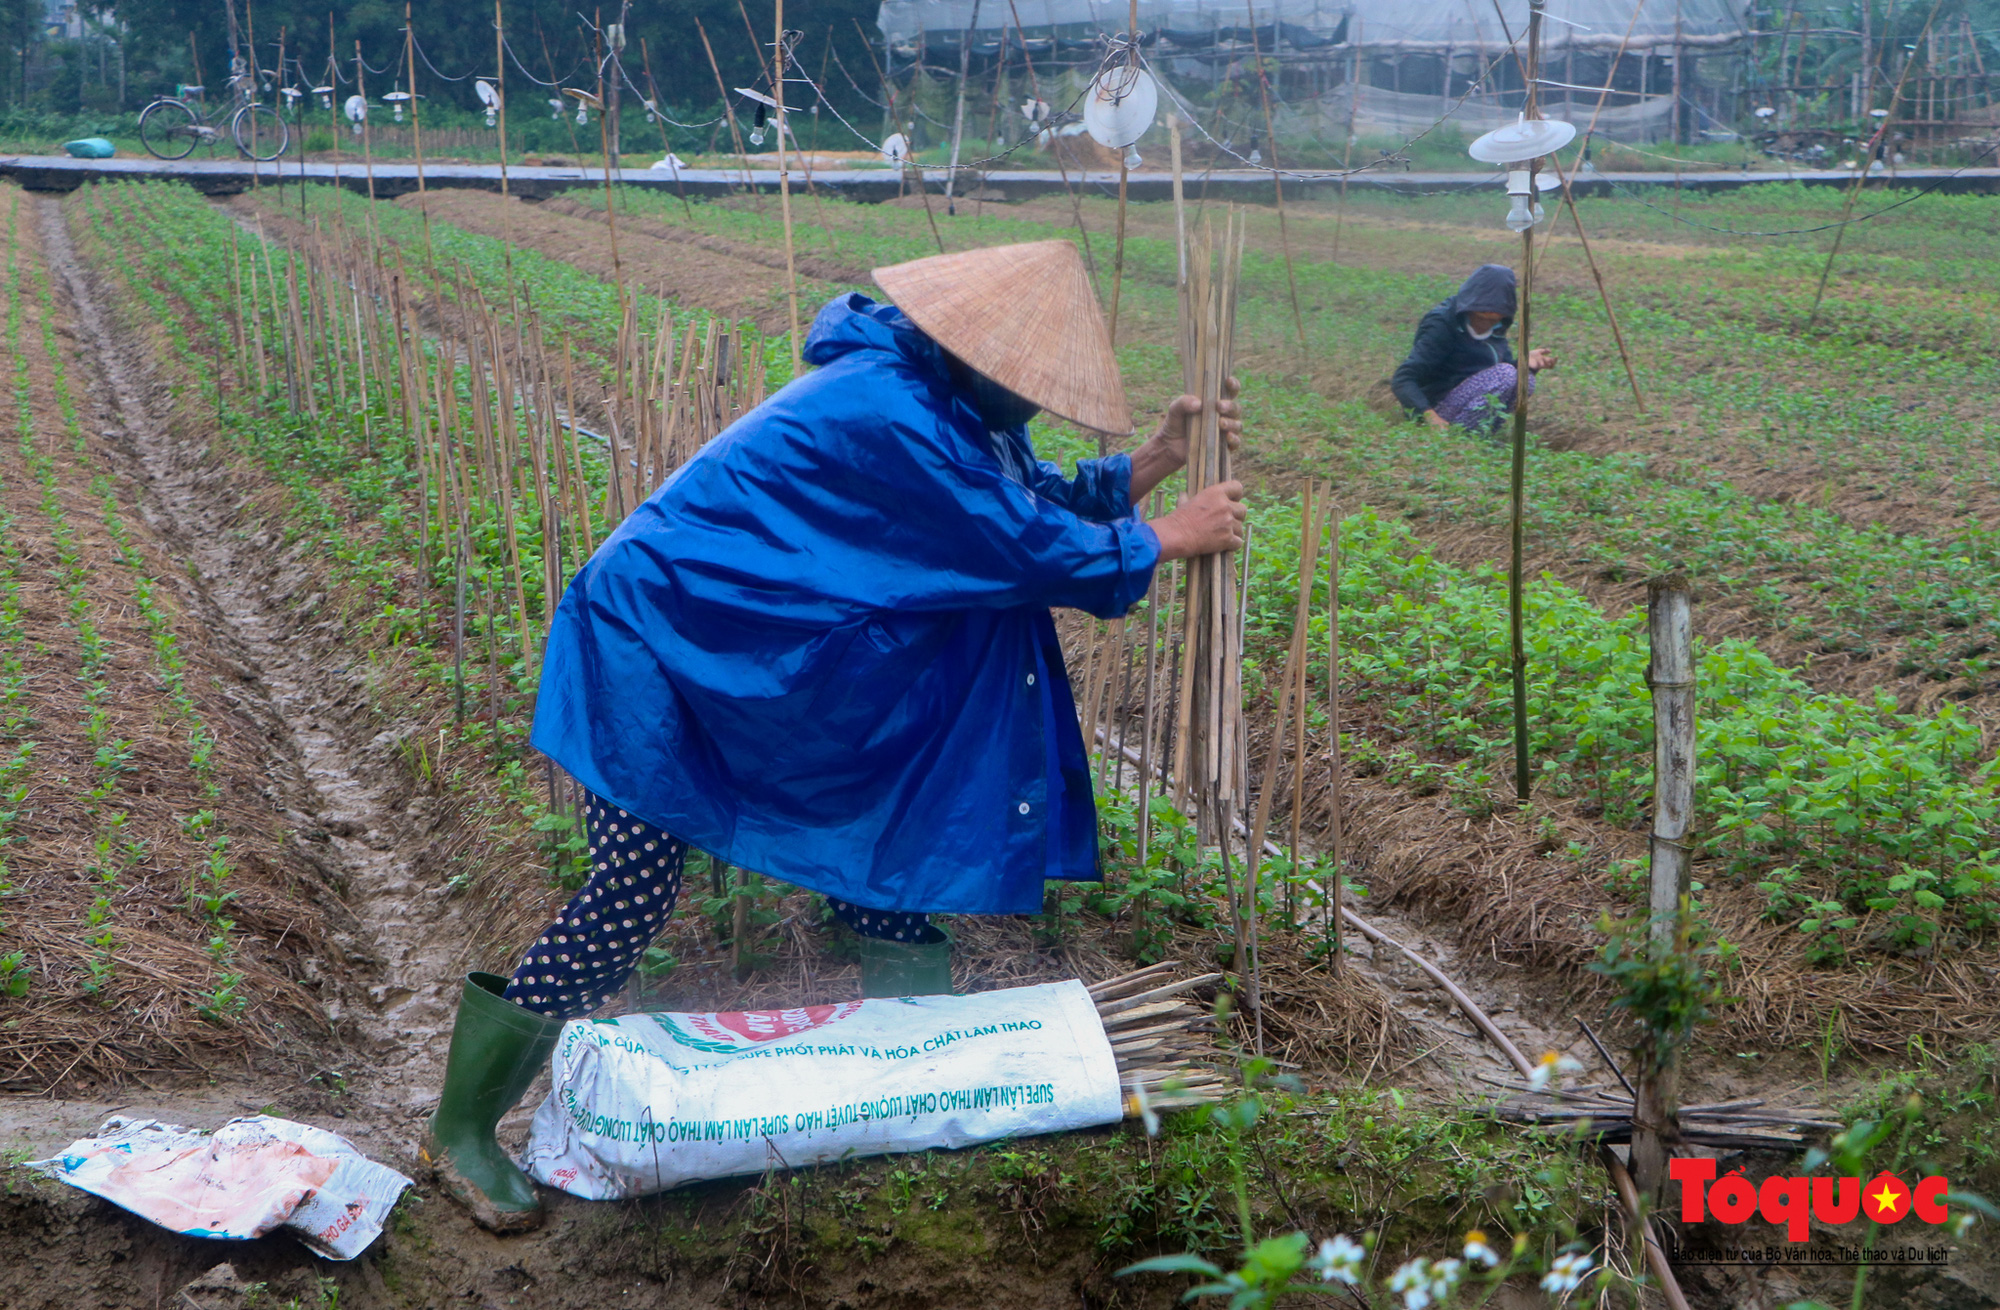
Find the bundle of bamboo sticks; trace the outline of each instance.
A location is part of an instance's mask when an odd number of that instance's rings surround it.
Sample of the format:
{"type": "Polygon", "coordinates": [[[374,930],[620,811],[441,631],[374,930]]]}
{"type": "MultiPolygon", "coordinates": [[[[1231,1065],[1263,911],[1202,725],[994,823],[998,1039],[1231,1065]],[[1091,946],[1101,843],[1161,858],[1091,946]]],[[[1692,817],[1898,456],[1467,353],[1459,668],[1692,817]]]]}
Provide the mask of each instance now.
{"type": "MultiPolygon", "coordinates": [[[[1818,1117],[1821,1112],[1806,1107],[1771,1107],[1757,1097],[1729,1101],[1682,1106],[1677,1114],[1679,1139],[1686,1144],[1725,1149],[1805,1150],[1804,1133],[1811,1130],[1838,1131],[1843,1124],[1818,1117]]],[[[1503,1120],[1525,1124],[1536,1134],[1567,1137],[1581,1130],[1586,1136],[1608,1144],[1631,1141],[1635,1100],[1599,1085],[1559,1091],[1535,1089],[1523,1084],[1503,1084],[1516,1093],[1495,1107],[1493,1113],[1503,1120]]]]}
{"type": "MultiPolygon", "coordinates": [[[[1189,559],[1183,609],[1183,656],[1173,772],[1176,804],[1193,806],[1205,840],[1219,840],[1244,789],[1245,721],[1242,712],[1241,662],[1242,644],[1240,588],[1233,555],[1222,553],[1189,559]]],[[[1208,222],[1191,241],[1179,298],[1179,331],[1184,391],[1202,399],[1200,430],[1191,438],[1184,494],[1190,497],[1230,476],[1230,454],[1222,438],[1218,412],[1225,381],[1231,375],[1238,277],[1244,241],[1244,225],[1233,209],[1227,218],[1219,252],[1208,222]]]]}
{"type": "Polygon", "coordinates": [[[1141,1091],[1150,1109],[1180,1108],[1217,1101],[1226,1093],[1227,1081],[1219,1070],[1226,1056],[1210,1039],[1218,1026],[1212,1014],[1189,1002],[1188,993],[1219,983],[1223,975],[1214,972],[1175,981],[1176,961],[1166,961],[1092,985],[1089,990],[1112,1045],[1121,1084],[1127,1091],[1126,1117],[1138,1117],[1142,1112],[1141,1091]]]}

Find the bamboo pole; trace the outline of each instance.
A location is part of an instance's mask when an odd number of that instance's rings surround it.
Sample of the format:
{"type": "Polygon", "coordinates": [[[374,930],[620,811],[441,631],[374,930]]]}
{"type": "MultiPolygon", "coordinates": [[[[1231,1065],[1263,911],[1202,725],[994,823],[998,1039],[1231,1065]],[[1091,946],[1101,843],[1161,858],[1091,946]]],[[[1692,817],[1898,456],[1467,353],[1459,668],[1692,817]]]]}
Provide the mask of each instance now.
{"type": "Polygon", "coordinates": [[[496,57],[496,115],[498,128],[500,185],[503,198],[509,197],[509,183],[507,149],[508,142],[506,120],[505,42],[502,9],[502,0],[494,0],[494,22],[496,57]]]}
{"type": "MultiPolygon", "coordinates": [[[[1513,419],[1510,479],[1509,611],[1515,782],[1517,798],[1524,803],[1529,799],[1532,785],[1528,722],[1523,603],[1526,429],[1533,371],[1528,366],[1531,350],[1532,296],[1534,273],[1534,239],[1532,225],[1522,232],[1523,248],[1519,303],[1521,331],[1513,419]]],[[[1524,116],[1532,120],[1541,117],[1536,91],[1544,0],[1530,0],[1528,46],[1524,71],[1528,91],[1524,116]]],[[[1536,160],[1528,164],[1528,186],[1533,194],[1536,160]]]]}
{"type": "MultiPolygon", "coordinates": [[[[1245,0],[1254,59],[1256,63],[1267,137],[1271,154],[1270,170],[1273,182],[1290,298],[1300,347],[1304,350],[1306,341],[1289,239],[1278,148],[1275,133],[1268,78],[1257,40],[1253,0],[1245,0]]],[[[1273,22],[1274,54],[1278,28],[1273,22]]]]}
{"type": "Polygon", "coordinates": [[[1344,820],[1341,790],[1344,775],[1341,736],[1340,663],[1340,520],[1337,508],[1329,503],[1326,539],[1329,562],[1328,639],[1329,648],[1327,675],[1329,759],[1329,830],[1330,886],[1325,890],[1330,971],[1338,973],[1342,966],[1344,930],[1342,924],[1344,890],[1342,862],[1345,851],[1344,820]]]}
{"type": "Polygon", "coordinates": [[[419,99],[415,90],[415,53],[410,0],[405,0],[405,19],[407,83],[409,91],[418,200],[424,232],[427,270],[434,267],[431,232],[421,140],[419,99]]]}
{"type": "Polygon", "coordinates": [[[745,188],[751,194],[756,212],[761,216],[763,212],[761,197],[752,180],[739,123],[735,115],[728,89],[723,79],[710,42],[702,23],[697,16],[695,23],[717,84],[738,157],[741,163],[745,188]]]}
{"type": "Polygon", "coordinates": [[[366,230],[368,234],[371,261],[379,259],[379,246],[376,238],[374,204],[377,198],[372,163],[370,119],[366,106],[365,79],[365,65],[362,58],[360,41],[356,39],[354,43],[356,70],[356,93],[363,98],[363,113],[361,121],[364,160],[369,204],[367,209],[366,230]]]}
{"type": "Polygon", "coordinates": [[[959,166],[972,34],[977,27],[981,0],[973,0],[968,25],[961,34],[959,78],[950,159],[945,192],[948,216],[955,216],[955,184],[959,166]]]}
{"type": "MultiPolygon", "coordinates": [[[[790,52],[785,38],[784,21],[784,0],[775,0],[775,35],[773,69],[773,92],[777,113],[775,125],[778,149],[781,214],[784,233],[792,367],[795,378],[801,366],[801,337],[793,226],[790,205],[789,173],[786,140],[788,126],[785,113],[784,80],[790,52]]],[[[974,0],[975,21],[979,0],[974,0]]],[[[961,115],[964,94],[961,89],[961,115]]]]}

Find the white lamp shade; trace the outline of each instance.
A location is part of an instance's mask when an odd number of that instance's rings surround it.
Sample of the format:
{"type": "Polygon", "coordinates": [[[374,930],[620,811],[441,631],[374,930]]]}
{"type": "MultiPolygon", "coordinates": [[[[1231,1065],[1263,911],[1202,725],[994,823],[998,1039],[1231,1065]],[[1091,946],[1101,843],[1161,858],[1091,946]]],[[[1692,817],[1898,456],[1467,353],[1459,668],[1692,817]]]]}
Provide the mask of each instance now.
{"type": "Polygon", "coordinates": [[[1522,120],[1484,134],[1468,146],[1468,153],[1475,159],[1486,163],[1507,164],[1522,162],[1549,154],[1569,144],[1577,134],[1575,125],[1558,120],[1522,120]]]}
{"type": "Polygon", "coordinates": [[[1153,122],[1158,109],[1158,89],[1149,73],[1126,64],[1101,71],[1084,97],[1083,120],[1087,132],[1098,143],[1108,148],[1121,150],[1136,143],[1153,122]]]}

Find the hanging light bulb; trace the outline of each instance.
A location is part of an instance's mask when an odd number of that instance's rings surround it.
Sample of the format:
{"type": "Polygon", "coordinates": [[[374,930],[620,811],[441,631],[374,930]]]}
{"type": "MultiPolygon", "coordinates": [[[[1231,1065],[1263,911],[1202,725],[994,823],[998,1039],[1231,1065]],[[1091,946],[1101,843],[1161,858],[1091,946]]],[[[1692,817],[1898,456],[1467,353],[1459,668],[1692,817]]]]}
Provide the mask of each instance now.
{"type": "Polygon", "coordinates": [[[1247,161],[1253,165],[1261,165],[1263,157],[1260,148],[1253,146],[1247,156],[1247,161]]]}
{"type": "Polygon", "coordinates": [[[753,128],[748,135],[749,142],[754,146],[761,146],[765,139],[765,134],[761,128],[753,128]]]}
{"type": "Polygon", "coordinates": [[[589,121],[588,114],[588,105],[579,99],[575,121],[578,126],[587,126],[589,121]]]}
{"type": "Polygon", "coordinates": [[[1517,169],[1507,173],[1507,190],[1511,204],[1504,222],[1511,231],[1524,232],[1532,228],[1545,217],[1539,202],[1535,200],[1529,170],[1517,169]]]}
{"type": "Polygon", "coordinates": [[[409,94],[397,90],[386,94],[381,98],[392,105],[392,117],[394,122],[399,123],[404,122],[404,103],[411,98],[409,94]]]}
{"type": "Polygon", "coordinates": [[[312,93],[317,96],[322,110],[331,111],[333,107],[331,98],[334,88],[328,84],[312,88],[312,93]]]}
{"type": "Polygon", "coordinates": [[[488,105],[485,110],[485,125],[490,128],[497,126],[497,111],[495,107],[488,105]]]}
{"type": "Polygon", "coordinates": [[[1526,231],[1534,226],[1536,222],[1530,197],[1525,194],[1515,194],[1510,196],[1510,207],[1504,223],[1511,230],[1517,232],[1526,231]]]}
{"type": "Polygon", "coordinates": [[[552,120],[560,119],[562,115],[563,103],[560,99],[552,98],[547,101],[552,111],[552,120]]]}
{"type": "Polygon", "coordinates": [[[1143,160],[1136,148],[1131,146],[1123,161],[1128,170],[1136,169],[1142,166],[1143,160]]]}

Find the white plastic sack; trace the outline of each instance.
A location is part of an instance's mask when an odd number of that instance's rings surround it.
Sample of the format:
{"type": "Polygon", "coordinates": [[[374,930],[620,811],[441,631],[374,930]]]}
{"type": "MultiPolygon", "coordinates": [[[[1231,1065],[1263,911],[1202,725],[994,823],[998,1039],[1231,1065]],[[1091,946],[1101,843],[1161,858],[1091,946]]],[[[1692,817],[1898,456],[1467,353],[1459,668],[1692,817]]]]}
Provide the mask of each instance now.
{"type": "Polygon", "coordinates": [[[1121,1092],[1114,1057],[1093,1003],[1083,984],[1073,981],[963,996],[880,999],[779,1011],[696,1014],[668,1013],[573,1021],[564,1027],[552,1059],[553,1091],[536,1112],[521,1167],[540,1181],[586,1199],[617,1199],[665,1190],[680,1184],[868,1155],[948,1147],[1112,1123],[1122,1118],[1121,1092]]]}
{"type": "Polygon", "coordinates": [[[344,1139],[328,1131],[262,1114],[232,1120],[212,1134],[146,1120],[111,1117],[93,1137],[76,1141],[59,1156],[29,1166],[175,1232],[198,1237],[245,1240],[260,1237],[281,1226],[295,1228],[306,1245],[332,1259],[351,1260],[378,1236],[389,1212],[411,1179],[366,1158],[344,1139]]]}

